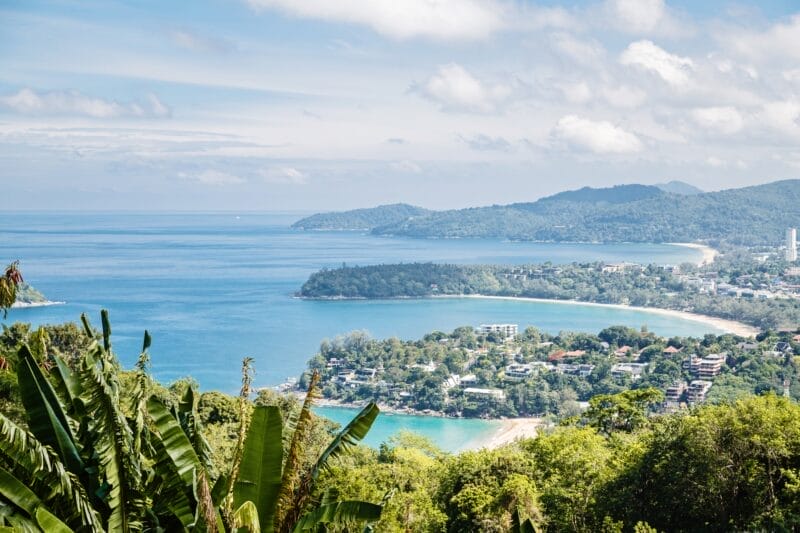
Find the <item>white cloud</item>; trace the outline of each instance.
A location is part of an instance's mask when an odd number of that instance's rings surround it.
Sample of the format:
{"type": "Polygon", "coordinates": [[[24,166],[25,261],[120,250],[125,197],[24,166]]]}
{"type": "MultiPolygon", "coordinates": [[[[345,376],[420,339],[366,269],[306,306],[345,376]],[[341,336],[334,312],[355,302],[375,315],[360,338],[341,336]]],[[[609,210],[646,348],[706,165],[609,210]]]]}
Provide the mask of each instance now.
{"type": "Polygon", "coordinates": [[[620,56],[620,62],[627,66],[635,66],[656,73],[667,83],[676,87],[683,87],[689,83],[690,75],[694,68],[694,63],[690,58],[677,56],[669,53],[648,40],[632,42],[620,56]]]}
{"type": "Polygon", "coordinates": [[[43,115],[75,115],[96,118],[141,117],[165,117],[170,115],[170,109],[153,94],[148,94],[145,103],[120,103],[96,97],[88,96],[77,91],[56,91],[39,93],[29,88],[24,88],[16,93],[0,97],[0,106],[20,114],[43,115]]]}
{"type": "Polygon", "coordinates": [[[793,99],[782,101],[770,102],[764,105],[759,115],[760,121],[766,126],[786,135],[793,136],[800,136],[800,101],[793,99]]]}
{"type": "Polygon", "coordinates": [[[631,33],[648,33],[654,31],[666,15],[666,10],[664,0],[608,0],[606,4],[608,8],[618,23],[618,26],[631,33]]]}
{"type": "Polygon", "coordinates": [[[639,151],[644,147],[637,136],[607,121],[594,121],[574,115],[567,115],[560,119],[552,132],[555,138],[563,140],[575,146],[586,149],[598,154],[617,154],[634,153],[639,151]]]}
{"type": "Polygon", "coordinates": [[[478,151],[492,151],[507,152],[512,150],[512,146],[510,142],[504,138],[500,136],[493,137],[485,134],[477,134],[469,137],[461,136],[458,137],[459,140],[467,145],[472,149],[478,151]]]}
{"type": "Polygon", "coordinates": [[[796,60],[800,59],[800,14],[796,14],[783,22],[777,23],[762,31],[739,28],[727,28],[716,37],[718,39],[740,54],[748,58],[767,61],[796,60]]]}
{"type": "Polygon", "coordinates": [[[736,108],[729,106],[722,106],[720,107],[713,107],[699,108],[692,110],[691,116],[695,123],[706,129],[727,135],[733,134],[741,130],[745,124],[742,116],[736,108]]]}
{"type": "Polygon", "coordinates": [[[637,88],[624,85],[613,87],[607,87],[603,89],[602,94],[608,103],[615,107],[619,108],[632,109],[641,106],[645,101],[647,97],[645,92],[637,88]]]}
{"type": "Polygon", "coordinates": [[[600,43],[592,40],[580,40],[569,34],[565,33],[558,33],[551,36],[551,42],[556,51],[579,64],[587,66],[597,66],[605,60],[606,51],[600,43]]]}
{"type": "Polygon", "coordinates": [[[562,84],[560,87],[565,99],[570,103],[577,104],[584,104],[592,99],[592,93],[588,86],[585,82],[580,82],[576,83],[570,83],[562,84]]]}
{"type": "Polygon", "coordinates": [[[413,161],[409,160],[402,160],[390,163],[391,168],[398,171],[416,174],[420,174],[422,170],[421,166],[413,161]]]}
{"type": "Polygon", "coordinates": [[[207,185],[234,185],[244,183],[247,181],[239,176],[211,169],[208,169],[201,172],[181,172],[177,175],[183,179],[207,185]]]}
{"type": "Polygon", "coordinates": [[[505,11],[503,4],[494,1],[462,0],[347,0],[247,0],[255,8],[274,8],[295,16],[339,22],[365,25],[382,34],[397,39],[423,37],[446,40],[479,39],[487,37],[504,26],[505,11]]]}
{"type": "Polygon", "coordinates": [[[272,167],[261,171],[260,173],[264,182],[275,184],[286,184],[301,185],[307,183],[308,176],[303,172],[293,167],[285,166],[280,167],[272,167]]]}
{"type": "Polygon", "coordinates": [[[203,35],[191,30],[184,29],[172,30],[170,35],[174,43],[178,46],[185,49],[197,52],[209,52],[224,53],[229,52],[235,48],[233,44],[226,40],[220,38],[203,35]]]}
{"type": "Polygon", "coordinates": [[[710,156],[705,159],[704,163],[709,166],[715,168],[723,168],[734,167],[741,170],[747,168],[747,164],[743,160],[739,159],[735,160],[728,160],[715,156],[710,156]]]}
{"type": "Polygon", "coordinates": [[[796,84],[800,84],[800,68],[796,68],[792,69],[786,70],[781,73],[783,78],[787,81],[796,84]]]}
{"type": "Polygon", "coordinates": [[[413,87],[413,89],[430,99],[439,103],[444,111],[468,111],[486,113],[496,111],[503,103],[509,99],[513,91],[510,86],[502,84],[491,84],[485,83],[475,77],[458,64],[453,63],[439,67],[438,72],[422,85],[413,87]]]}

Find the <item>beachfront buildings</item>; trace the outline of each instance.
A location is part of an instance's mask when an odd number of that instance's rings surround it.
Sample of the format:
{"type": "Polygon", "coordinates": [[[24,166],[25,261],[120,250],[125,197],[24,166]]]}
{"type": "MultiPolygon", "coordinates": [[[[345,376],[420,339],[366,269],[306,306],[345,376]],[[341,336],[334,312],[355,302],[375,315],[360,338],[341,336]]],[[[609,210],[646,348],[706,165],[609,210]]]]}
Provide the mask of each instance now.
{"type": "Polygon", "coordinates": [[[506,337],[515,337],[518,333],[518,324],[483,324],[479,326],[478,330],[481,334],[498,333],[502,334],[506,337]]]}

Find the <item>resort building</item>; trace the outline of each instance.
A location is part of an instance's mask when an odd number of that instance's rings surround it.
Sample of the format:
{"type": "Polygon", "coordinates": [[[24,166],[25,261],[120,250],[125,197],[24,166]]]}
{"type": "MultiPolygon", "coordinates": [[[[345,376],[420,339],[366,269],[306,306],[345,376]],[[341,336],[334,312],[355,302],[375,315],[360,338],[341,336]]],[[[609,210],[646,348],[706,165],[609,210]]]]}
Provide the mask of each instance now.
{"type": "Polygon", "coordinates": [[[464,388],[464,393],[467,398],[478,400],[505,400],[505,392],[500,389],[478,388],[470,387],[465,389],[464,388]]]}
{"type": "Polygon", "coordinates": [[[712,382],[701,380],[693,380],[690,384],[686,392],[687,400],[690,403],[698,403],[704,401],[708,392],[712,386],[712,382]]]}
{"type": "Polygon", "coordinates": [[[505,379],[511,381],[522,381],[534,374],[534,367],[530,364],[523,364],[515,363],[508,365],[505,369],[505,379]]]}
{"type": "Polygon", "coordinates": [[[671,385],[666,389],[665,394],[665,398],[667,402],[678,403],[684,393],[687,389],[686,382],[680,381],[671,385]]]}
{"type": "Polygon", "coordinates": [[[478,329],[481,334],[497,333],[501,333],[506,337],[515,337],[518,333],[518,324],[481,324],[478,329]]]}
{"type": "Polygon", "coordinates": [[[725,361],[725,356],[721,354],[711,354],[701,359],[697,373],[698,377],[702,379],[710,379],[720,374],[722,366],[725,361]]]}
{"type": "Polygon", "coordinates": [[[710,379],[720,374],[723,364],[725,363],[727,354],[710,354],[705,357],[701,358],[695,355],[691,355],[683,361],[682,367],[702,379],[710,379]]]}
{"type": "Polygon", "coordinates": [[[785,260],[789,262],[793,262],[797,260],[797,249],[796,228],[788,228],[786,231],[786,243],[785,260]]]}
{"type": "Polygon", "coordinates": [[[554,370],[560,373],[565,374],[576,375],[585,378],[589,376],[595,367],[595,365],[587,364],[559,364],[554,367],[554,370]]]}
{"type": "Polygon", "coordinates": [[[630,376],[634,380],[639,379],[649,365],[646,363],[620,363],[612,366],[610,372],[611,376],[617,378],[626,376],[630,376]]]}

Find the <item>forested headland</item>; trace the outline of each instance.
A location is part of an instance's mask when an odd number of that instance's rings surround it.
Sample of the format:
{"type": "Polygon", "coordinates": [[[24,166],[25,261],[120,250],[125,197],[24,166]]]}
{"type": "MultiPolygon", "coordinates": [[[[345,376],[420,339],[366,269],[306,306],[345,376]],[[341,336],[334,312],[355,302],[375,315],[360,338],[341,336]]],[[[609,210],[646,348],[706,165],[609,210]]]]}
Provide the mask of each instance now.
{"type": "Polygon", "coordinates": [[[654,265],[610,265],[599,262],[592,263],[511,265],[464,265],[417,263],[343,267],[334,269],[324,269],[311,275],[298,292],[300,297],[326,299],[415,298],[448,295],[474,295],[524,297],[627,305],[685,311],[742,322],[764,329],[793,328],[800,324],[800,300],[787,293],[762,297],[766,292],[756,292],[761,288],[774,290],[778,281],[786,283],[782,276],[787,265],[781,262],[757,262],[742,252],[730,254],[703,268],[685,263],[677,269],[654,265]],[[728,287],[724,291],[716,287],[728,287]]]}
{"type": "Polygon", "coordinates": [[[375,234],[425,238],[482,238],[539,241],[572,242],[722,242],[739,245],[773,245],[781,242],[785,229],[800,218],[800,180],[786,180],[761,185],[696,194],[679,194],[651,186],[635,184],[596,189],[587,187],[579,190],[563,192],[531,202],[473,208],[426,212],[420,208],[404,216],[393,206],[315,215],[296,222],[293,227],[305,229],[367,229],[375,234]]]}

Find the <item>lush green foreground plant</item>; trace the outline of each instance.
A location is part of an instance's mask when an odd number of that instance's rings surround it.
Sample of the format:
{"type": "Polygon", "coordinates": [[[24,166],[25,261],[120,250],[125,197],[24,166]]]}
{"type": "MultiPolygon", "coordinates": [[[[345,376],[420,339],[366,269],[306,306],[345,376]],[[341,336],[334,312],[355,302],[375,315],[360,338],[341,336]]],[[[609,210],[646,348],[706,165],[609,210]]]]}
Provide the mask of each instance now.
{"type": "Polygon", "coordinates": [[[103,337],[94,338],[91,329],[60,325],[35,329],[17,323],[0,331],[0,353],[9,363],[0,373],[0,524],[26,531],[160,530],[167,531],[299,530],[360,531],[366,525],[379,532],[634,531],[791,531],[800,529],[800,406],[789,399],[769,394],[657,416],[648,415],[651,403],[660,401],[660,395],[645,387],[616,394],[596,395],[587,411],[530,439],[496,449],[447,454],[415,434],[395,436],[377,449],[350,445],[364,435],[378,410],[371,405],[331,442],[331,426],[307,411],[316,391],[316,377],[310,376],[311,393],[302,404],[294,397],[261,390],[251,402],[249,359],[239,398],[215,392],[197,393],[186,380],[165,388],[150,380],[146,372],[148,337],[135,371],[120,371],[103,337]]]}
{"type": "MultiPolygon", "coordinates": [[[[0,524],[24,531],[282,531],[315,530],[325,524],[365,524],[380,519],[382,505],[358,501],[339,501],[333,487],[316,499],[312,491],[318,476],[335,458],[366,435],[380,410],[371,403],[336,437],[309,470],[300,465],[312,417],[311,408],[319,377],[313,377],[304,404],[287,434],[278,406],[256,406],[250,413],[249,360],[245,360],[245,375],[239,409],[240,437],[231,468],[212,483],[212,453],[201,426],[194,389],[188,386],[177,405],[169,406],[155,394],[147,370],[150,335],[146,332],[131,392],[121,395],[119,366],[111,350],[108,312],[102,311],[102,342],[95,341],[70,365],[58,355],[23,345],[18,351],[15,371],[28,430],[0,413],[0,524]]],[[[86,336],[95,337],[87,319],[82,317],[86,336]]],[[[36,338],[45,344],[45,335],[36,338]]]]}

